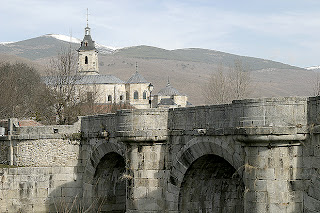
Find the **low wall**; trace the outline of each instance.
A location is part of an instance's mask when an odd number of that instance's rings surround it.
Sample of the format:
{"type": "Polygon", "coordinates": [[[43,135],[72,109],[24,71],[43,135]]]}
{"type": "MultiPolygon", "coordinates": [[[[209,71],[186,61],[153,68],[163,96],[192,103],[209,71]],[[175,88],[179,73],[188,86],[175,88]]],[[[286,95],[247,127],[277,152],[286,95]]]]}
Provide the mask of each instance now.
{"type": "Polygon", "coordinates": [[[170,109],[169,116],[169,128],[172,130],[190,130],[203,128],[208,129],[212,128],[219,129],[226,128],[249,127],[259,127],[286,126],[307,125],[307,118],[308,98],[298,97],[291,97],[287,98],[274,98],[252,99],[237,101],[233,101],[232,104],[219,105],[184,108],[180,108],[170,109]]]}
{"type": "Polygon", "coordinates": [[[167,139],[168,113],[167,109],[137,109],[133,110],[121,110],[114,114],[101,115],[86,117],[82,118],[81,130],[84,134],[82,135],[85,137],[120,137],[124,141],[162,141],[167,139]]]}
{"type": "Polygon", "coordinates": [[[0,212],[62,212],[67,209],[67,207],[71,208],[73,201],[78,204],[77,197],[81,196],[82,188],[82,182],[81,175],[76,174],[77,167],[21,167],[17,168],[4,168],[0,169],[0,212]]]}

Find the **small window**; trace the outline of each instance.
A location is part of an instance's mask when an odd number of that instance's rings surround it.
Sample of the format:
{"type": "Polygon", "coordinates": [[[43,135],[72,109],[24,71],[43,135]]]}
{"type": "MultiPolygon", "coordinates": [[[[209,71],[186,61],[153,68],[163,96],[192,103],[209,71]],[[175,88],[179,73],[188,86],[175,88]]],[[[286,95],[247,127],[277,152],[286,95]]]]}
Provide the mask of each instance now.
{"type": "Polygon", "coordinates": [[[147,92],[145,90],[143,93],[143,99],[146,99],[147,97],[147,92]]]}
{"type": "Polygon", "coordinates": [[[129,100],[130,98],[129,92],[126,92],[126,100],[129,100]]]}
{"type": "Polygon", "coordinates": [[[108,95],[108,102],[112,102],[112,96],[110,95],[108,95]]]}
{"type": "Polygon", "coordinates": [[[85,56],[85,64],[88,64],[88,58],[89,57],[85,56]]]}
{"type": "Polygon", "coordinates": [[[120,101],[124,100],[123,99],[123,95],[120,95],[120,101]]]}
{"type": "Polygon", "coordinates": [[[139,99],[139,96],[137,91],[135,91],[133,95],[134,95],[134,99],[139,99]]]}
{"type": "Polygon", "coordinates": [[[89,102],[93,102],[93,92],[87,92],[87,101],[89,102]]]}

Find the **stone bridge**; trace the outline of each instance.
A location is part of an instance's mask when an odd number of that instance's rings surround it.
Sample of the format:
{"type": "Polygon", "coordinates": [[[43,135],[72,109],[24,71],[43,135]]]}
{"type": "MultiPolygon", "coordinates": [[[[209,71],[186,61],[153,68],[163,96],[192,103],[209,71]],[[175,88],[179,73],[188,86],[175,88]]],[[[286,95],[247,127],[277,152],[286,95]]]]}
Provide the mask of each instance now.
{"type": "Polygon", "coordinates": [[[2,138],[2,151],[1,160],[10,164],[23,167],[2,169],[2,185],[0,197],[1,212],[5,211],[14,212],[18,210],[29,212],[59,212],[65,209],[83,208],[93,212],[228,212],[279,212],[283,213],[300,212],[320,212],[320,142],[319,138],[320,122],[320,98],[295,98],[272,98],[235,101],[231,104],[224,105],[169,109],[123,110],[113,114],[82,117],[78,123],[72,126],[17,127],[9,122],[8,135],[2,138]]]}

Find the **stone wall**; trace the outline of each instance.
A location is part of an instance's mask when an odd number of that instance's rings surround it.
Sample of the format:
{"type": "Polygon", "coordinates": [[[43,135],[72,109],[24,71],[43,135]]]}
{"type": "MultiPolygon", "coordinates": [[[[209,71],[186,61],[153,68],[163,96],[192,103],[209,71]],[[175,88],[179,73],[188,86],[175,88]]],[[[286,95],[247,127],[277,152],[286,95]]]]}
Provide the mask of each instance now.
{"type": "Polygon", "coordinates": [[[107,211],[148,212],[168,212],[172,213],[185,212],[190,209],[194,212],[276,212],[290,213],[297,212],[319,212],[320,208],[319,177],[320,163],[320,121],[319,117],[320,103],[319,98],[269,98],[237,101],[227,105],[169,109],[123,110],[113,114],[84,117],[81,122],[74,126],[60,127],[53,126],[15,129],[14,134],[2,138],[1,147],[9,152],[0,155],[1,159],[12,159],[13,164],[29,167],[2,169],[0,211],[16,212],[20,209],[37,212],[48,211],[57,208],[54,204],[58,200],[71,204],[74,199],[84,200],[107,211]]]}
{"type": "Polygon", "coordinates": [[[17,168],[4,168],[0,169],[0,212],[62,212],[63,209],[71,208],[73,201],[78,205],[81,201],[82,183],[81,175],[76,175],[75,173],[76,167],[21,167],[17,168]]]}

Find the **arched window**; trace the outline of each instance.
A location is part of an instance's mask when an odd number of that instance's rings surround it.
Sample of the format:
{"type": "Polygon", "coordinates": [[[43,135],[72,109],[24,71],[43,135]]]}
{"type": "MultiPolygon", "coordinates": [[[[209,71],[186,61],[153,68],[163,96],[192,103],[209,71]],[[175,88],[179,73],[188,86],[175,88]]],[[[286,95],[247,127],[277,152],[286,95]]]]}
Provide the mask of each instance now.
{"type": "Polygon", "coordinates": [[[134,99],[139,99],[138,91],[135,91],[134,94],[134,99]]]}
{"type": "Polygon", "coordinates": [[[145,90],[143,93],[143,99],[147,99],[147,92],[145,90]]]}
{"type": "Polygon", "coordinates": [[[129,100],[130,98],[129,92],[126,92],[126,100],[129,100]]]}
{"type": "Polygon", "coordinates": [[[120,101],[123,101],[123,95],[120,95],[120,101]]]}
{"type": "Polygon", "coordinates": [[[85,56],[85,64],[88,64],[88,58],[89,57],[85,56]]]}
{"type": "Polygon", "coordinates": [[[112,102],[112,96],[110,95],[108,95],[108,102],[112,102]]]}

